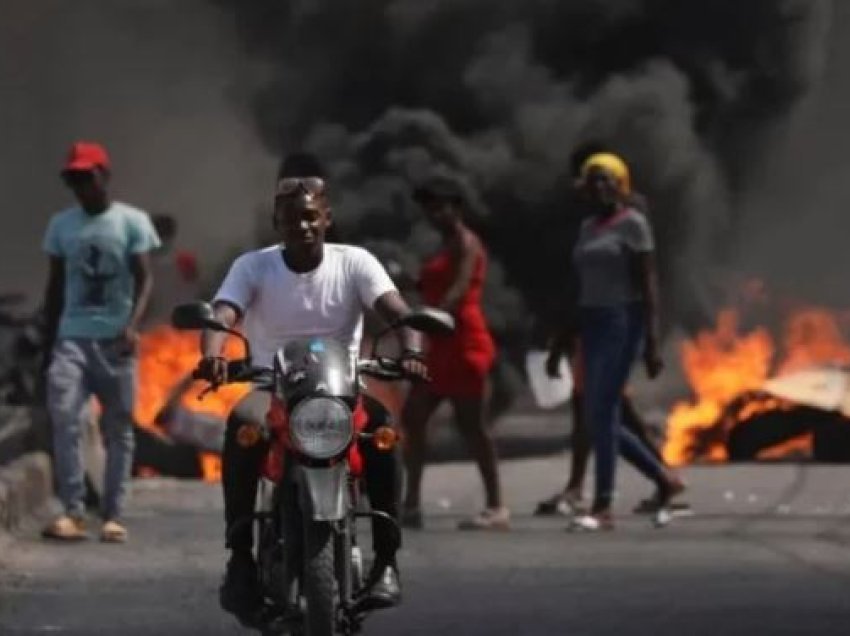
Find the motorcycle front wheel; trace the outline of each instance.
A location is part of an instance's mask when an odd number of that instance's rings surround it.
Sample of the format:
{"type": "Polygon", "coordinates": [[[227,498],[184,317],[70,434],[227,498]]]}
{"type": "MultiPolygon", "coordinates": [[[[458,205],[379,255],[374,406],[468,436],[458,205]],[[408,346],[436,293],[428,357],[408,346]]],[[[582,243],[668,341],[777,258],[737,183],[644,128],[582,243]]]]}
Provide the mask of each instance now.
{"type": "Polygon", "coordinates": [[[306,602],[306,612],[305,623],[307,636],[331,636],[335,635],[336,609],[334,554],[334,532],[331,524],[327,522],[317,522],[305,518],[304,525],[304,539],[305,557],[303,579],[303,590],[306,602]]]}

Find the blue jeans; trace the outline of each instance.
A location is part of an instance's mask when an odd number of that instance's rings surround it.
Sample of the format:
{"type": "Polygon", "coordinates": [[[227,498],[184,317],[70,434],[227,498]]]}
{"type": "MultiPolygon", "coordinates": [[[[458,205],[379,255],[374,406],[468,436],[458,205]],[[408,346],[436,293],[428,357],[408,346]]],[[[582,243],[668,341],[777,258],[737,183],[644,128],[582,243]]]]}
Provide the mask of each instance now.
{"type": "Polygon", "coordinates": [[[54,347],[47,377],[47,404],[53,428],[54,467],[59,498],[67,514],[80,517],[84,514],[85,481],[81,451],[82,423],[91,396],[97,397],[102,407],[100,423],[107,454],[102,516],[107,520],[120,518],[131,472],[134,448],[133,415],[136,375],[136,360],[134,356],[119,353],[116,340],[60,339],[54,347]]]}
{"type": "Polygon", "coordinates": [[[666,477],[666,468],[640,441],[634,434],[623,426],[621,420],[621,397],[633,364],[640,351],[644,329],[644,310],[642,304],[624,304],[607,307],[587,307],[581,309],[581,343],[585,375],[584,398],[584,416],[593,437],[595,453],[595,487],[594,510],[603,510],[610,507],[614,489],[616,461],[618,451],[644,475],[661,485],[666,477]]]}

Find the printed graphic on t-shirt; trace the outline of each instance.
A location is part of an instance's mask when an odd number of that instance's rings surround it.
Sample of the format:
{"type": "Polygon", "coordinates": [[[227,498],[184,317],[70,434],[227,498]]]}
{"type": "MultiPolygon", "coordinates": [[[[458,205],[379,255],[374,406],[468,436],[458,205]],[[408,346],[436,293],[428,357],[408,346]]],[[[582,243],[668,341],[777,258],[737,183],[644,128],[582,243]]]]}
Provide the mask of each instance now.
{"type": "Polygon", "coordinates": [[[117,256],[95,240],[81,242],[71,260],[71,267],[76,268],[82,283],[78,289],[79,296],[72,305],[88,308],[100,308],[108,306],[114,301],[115,284],[122,270],[122,263],[117,256]]]}

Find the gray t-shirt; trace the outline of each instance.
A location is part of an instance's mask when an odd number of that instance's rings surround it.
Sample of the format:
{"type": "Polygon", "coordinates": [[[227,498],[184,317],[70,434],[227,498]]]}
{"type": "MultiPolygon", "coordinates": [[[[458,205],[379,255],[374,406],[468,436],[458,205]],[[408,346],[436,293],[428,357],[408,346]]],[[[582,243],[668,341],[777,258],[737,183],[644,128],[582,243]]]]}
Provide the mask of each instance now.
{"type": "Polygon", "coordinates": [[[640,301],[644,297],[634,270],[634,254],[654,251],[654,241],[651,229],[646,217],[635,209],[628,208],[611,219],[601,222],[596,218],[586,219],[582,225],[574,252],[574,262],[577,268],[580,288],[579,305],[583,307],[609,306],[640,301]]]}

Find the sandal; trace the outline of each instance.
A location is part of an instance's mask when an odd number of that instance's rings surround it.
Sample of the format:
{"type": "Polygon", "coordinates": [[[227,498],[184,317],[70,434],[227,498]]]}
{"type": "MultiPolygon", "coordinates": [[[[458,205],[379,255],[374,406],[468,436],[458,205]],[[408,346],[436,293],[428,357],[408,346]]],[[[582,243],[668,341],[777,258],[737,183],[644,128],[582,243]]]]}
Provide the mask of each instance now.
{"type": "Polygon", "coordinates": [[[105,543],[125,543],[128,538],[128,533],[126,528],[115,520],[108,520],[103,525],[101,531],[100,540],[105,543]]]}
{"type": "Polygon", "coordinates": [[[583,512],[583,501],[580,494],[577,494],[571,491],[560,493],[538,503],[534,513],[535,516],[563,516],[568,517],[583,512]]]}
{"type": "Polygon", "coordinates": [[[458,524],[458,529],[463,530],[510,530],[510,511],[505,507],[499,508],[488,508],[471,518],[463,520],[458,524]]]}
{"type": "Polygon", "coordinates": [[[50,523],[42,532],[42,536],[47,539],[70,542],[81,541],[85,540],[89,538],[84,519],[67,515],[61,515],[50,523]]]}
{"type": "Polygon", "coordinates": [[[653,515],[652,523],[657,528],[667,527],[674,517],[672,499],[686,490],[686,484],[679,478],[675,476],[660,488],[655,496],[657,507],[653,515]]]}
{"type": "MultiPolygon", "coordinates": [[[[657,494],[652,497],[641,500],[632,512],[635,514],[654,514],[662,507],[659,495],[657,494]]],[[[690,504],[686,502],[680,502],[670,501],[666,507],[674,517],[689,516],[693,516],[693,510],[690,504]]]]}

